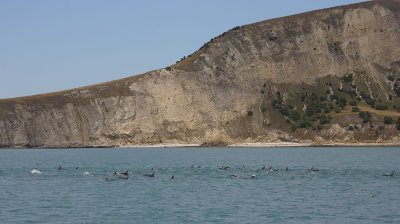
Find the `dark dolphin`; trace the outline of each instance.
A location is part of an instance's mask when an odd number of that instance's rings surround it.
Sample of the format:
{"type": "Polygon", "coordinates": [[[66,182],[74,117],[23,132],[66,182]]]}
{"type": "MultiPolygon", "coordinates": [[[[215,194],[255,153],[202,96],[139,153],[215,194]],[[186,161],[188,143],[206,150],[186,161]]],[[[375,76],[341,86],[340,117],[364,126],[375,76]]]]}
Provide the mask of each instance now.
{"type": "Polygon", "coordinates": [[[307,170],[313,172],[318,172],[320,170],[318,169],[314,169],[316,168],[312,167],[309,169],[307,170]]]}
{"type": "Polygon", "coordinates": [[[229,170],[232,168],[228,166],[223,166],[217,169],[222,170],[229,170]]]}
{"type": "Polygon", "coordinates": [[[261,169],[261,170],[265,170],[266,169],[265,164],[261,169]]]}
{"type": "Polygon", "coordinates": [[[155,177],[155,173],[149,174],[145,173],[147,174],[143,174],[144,177],[155,177]]]}
{"type": "Polygon", "coordinates": [[[129,176],[124,174],[125,173],[115,172],[114,175],[115,175],[119,178],[124,179],[129,179],[129,176]]]}
{"type": "Polygon", "coordinates": [[[395,173],[395,171],[393,171],[389,174],[383,174],[383,176],[393,177],[395,173]]]}

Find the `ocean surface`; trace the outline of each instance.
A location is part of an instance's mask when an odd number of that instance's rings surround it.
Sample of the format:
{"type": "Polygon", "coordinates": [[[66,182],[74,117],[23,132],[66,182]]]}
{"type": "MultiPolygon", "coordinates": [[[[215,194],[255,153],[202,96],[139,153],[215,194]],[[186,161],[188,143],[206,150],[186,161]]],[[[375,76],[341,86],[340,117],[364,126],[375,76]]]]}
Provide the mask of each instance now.
{"type": "Polygon", "coordinates": [[[142,223],[324,223],[400,223],[400,148],[338,148],[231,148],[123,149],[56,149],[0,150],[0,223],[142,223]],[[114,175],[115,171],[129,171],[129,180],[121,179],[114,175]],[[32,175],[30,171],[35,168],[43,173],[32,175]],[[399,172],[391,177],[382,175],[394,171],[399,172]],[[144,177],[145,173],[150,174],[154,172],[156,177],[144,177]],[[312,167],[320,171],[314,172],[306,170],[312,167]],[[223,166],[230,166],[225,170],[218,169],[223,166]],[[91,172],[89,176],[82,175],[85,172],[91,172]],[[268,171],[270,166],[276,171],[268,171]]]}

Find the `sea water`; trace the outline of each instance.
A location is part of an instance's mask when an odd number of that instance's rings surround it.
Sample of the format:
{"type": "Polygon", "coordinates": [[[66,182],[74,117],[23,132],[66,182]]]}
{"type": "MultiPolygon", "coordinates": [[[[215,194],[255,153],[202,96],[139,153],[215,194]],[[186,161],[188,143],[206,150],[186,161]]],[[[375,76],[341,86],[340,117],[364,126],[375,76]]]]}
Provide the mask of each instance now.
{"type": "Polygon", "coordinates": [[[140,149],[58,149],[0,150],[0,223],[212,223],[400,223],[400,148],[326,148],[202,148],[140,149]],[[113,175],[115,171],[129,171],[129,180],[120,179],[113,175]],[[36,167],[43,174],[33,175],[29,172],[36,167]],[[382,175],[394,170],[399,172],[392,177],[382,175]],[[145,173],[155,173],[155,177],[144,177],[145,173]],[[231,169],[221,170],[221,166],[229,166],[231,169]],[[308,171],[313,166],[318,172],[308,171]],[[267,171],[270,166],[276,171],[267,171]],[[82,175],[87,171],[91,175],[82,175]]]}

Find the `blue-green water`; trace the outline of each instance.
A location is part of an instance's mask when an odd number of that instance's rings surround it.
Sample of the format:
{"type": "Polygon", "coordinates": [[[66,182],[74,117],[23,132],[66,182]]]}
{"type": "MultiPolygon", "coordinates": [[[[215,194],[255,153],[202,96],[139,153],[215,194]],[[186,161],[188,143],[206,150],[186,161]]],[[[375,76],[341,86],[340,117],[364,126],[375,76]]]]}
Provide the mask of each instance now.
{"type": "Polygon", "coordinates": [[[391,177],[382,176],[382,174],[400,170],[400,148],[287,148],[265,149],[217,149],[189,148],[187,149],[92,149],[0,150],[0,223],[210,223],[400,223],[400,173],[391,177]],[[130,180],[106,181],[106,178],[114,179],[113,172],[129,170],[130,180]],[[273,172],[257,170],[264,166],[281,170],[273,172]],[[30,170],[34,168],[41,170],[42,175],[31,175],[30,170]],[[143,177],[142,173],[150,173],[155,171],[155,178],[143,177]],[[314,165],[320,172],[310,172],[306,170],[314,165]],[[218,170],[222,166],[230,166],[231,170],[218,170]],[[81,175],[87,170],[93,175],[87,176],[81,175]],[[199,168],[190,168],[193,164],[202,166],[199,168]],[[63,166],[64,170],[58,171],[59,164],[63,166]],[[283,171],[287,166],[290,171],[283,171]],[[252,180],[251,175],[257,175],[252,180]]]}

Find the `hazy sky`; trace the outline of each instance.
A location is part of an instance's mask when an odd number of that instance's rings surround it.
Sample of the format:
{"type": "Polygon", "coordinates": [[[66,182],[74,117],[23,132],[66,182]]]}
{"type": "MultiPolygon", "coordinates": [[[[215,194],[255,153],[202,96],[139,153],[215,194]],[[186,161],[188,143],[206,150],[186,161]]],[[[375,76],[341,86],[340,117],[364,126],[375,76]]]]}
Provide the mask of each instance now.
{"type": "Polygon", "coordinates": [[[307,11],[358,2],[354,0],[250,0],[158,0],[137,1],[120,0],[116,1],[104,0],[34,0],[0,0],[0,98],[7,98],[56,91],[108,81],[168,66],[184,56],[192,53],[212,38],[236,26],[307,11]]]}

